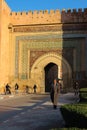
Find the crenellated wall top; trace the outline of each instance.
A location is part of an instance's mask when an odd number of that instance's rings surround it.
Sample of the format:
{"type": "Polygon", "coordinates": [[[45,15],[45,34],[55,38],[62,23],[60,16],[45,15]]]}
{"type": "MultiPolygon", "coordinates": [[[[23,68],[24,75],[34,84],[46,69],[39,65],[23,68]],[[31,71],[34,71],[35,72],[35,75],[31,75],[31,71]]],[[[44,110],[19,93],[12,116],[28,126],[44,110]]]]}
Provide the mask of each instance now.
{"type": "Polygon", "coordinates": [[[50,14],[50,15],[54,13],[55,14],[56,13],[60,13],[60,10],[49,10],[51,11],[47,10],[38,10],[40,11],[36,10],[32,11],[31,10],[27,12],[23,11],[24,12],[11,12],[10,15],[25,15],[23,14],[30,15],[30,14],[34,15],[39,14],[37,15],[42,14],[50,14]]]}
{"type": "Polygon", "coordinates": [[[37,15],[42,14],[48,14],[49,15],[58,13],[62,14],[63,13],[68,14],[69,13],[74,14],[75,13],[79,14],[83,13],[87,13],[87,8],[81,9],[83,8],[78,8],[80,9],[69,9],[65,10],[67,9],[63,9],[60,11],[59,9],[55,10],[38,10],[40,11],[36,10],[32,11],[33,10],[28,11],[18,12],[11,12],[10,15],[27,15],[31,14],[34,15],[39,14],[37,15]]]}
{"type": "Polygon", "coordinates": [[[3,16],[5,13],[8,14],[9,18],[9,23],[11,23],[13,25],[24,25],[39,24],[50,24],[54,23],[52,24],[57,23],[78,23],[87,22],[87,8],[81,9],[83,8],[75,9],[63,9],[60,11],[59,9],[53,10],[38,10],[40,11],[36,10],[32,11],[32,10],[25,12],[27,11],[19,12],[11,12],[10,8],[9,7],[5,2],[4,0],[1,1],[4,1],[3,7],[4,5],[3,16]]]}
{"type": "Polygon", "coordinates": [[[46,24],[50,23],[48,24],[55,23],[72,23],[76,22],[74,23],[79,22],[87,22],[87,8],[81,9],[80,7],[77,11],[77,9],[72,9],[72,10],[70,9],[66,10],[64,9],[61,11],[57,9],[58,10],[42,10],[36,11],[38,10],[33,11],[23,12],[12,12],[10,13],[11,23],[14,25],[23,25],[27,24],[25,25],[30,24],[46,24]]]}

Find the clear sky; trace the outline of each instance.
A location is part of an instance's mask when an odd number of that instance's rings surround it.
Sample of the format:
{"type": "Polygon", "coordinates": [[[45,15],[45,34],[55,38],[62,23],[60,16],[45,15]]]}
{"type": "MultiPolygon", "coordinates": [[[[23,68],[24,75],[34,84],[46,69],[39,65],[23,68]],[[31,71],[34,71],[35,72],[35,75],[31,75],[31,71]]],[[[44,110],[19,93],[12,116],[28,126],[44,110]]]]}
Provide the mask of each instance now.
{"type": "Polygon", "coordinates": [[[75,9],[82,8],[87,8],[87,0],[5,0],[9,6],[10,6],[11,10],[16,12],[17,11],[26,11],[33,10],[31,11],[36,10],[49,10],[54,9],[52,10],[60,9],[58,10],[66,9],[70,9],[77,8],[75,9]]]}

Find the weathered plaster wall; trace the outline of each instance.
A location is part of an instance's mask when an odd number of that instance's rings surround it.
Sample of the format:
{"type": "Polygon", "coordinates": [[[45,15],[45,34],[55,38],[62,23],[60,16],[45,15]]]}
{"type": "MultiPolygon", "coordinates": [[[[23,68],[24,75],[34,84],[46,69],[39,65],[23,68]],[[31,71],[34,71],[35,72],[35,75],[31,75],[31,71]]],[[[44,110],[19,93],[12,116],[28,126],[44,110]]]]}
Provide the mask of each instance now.
{"type": "Polygon", "coordinates": [[[4,0],[0,0],[0,85],[2,86],[4,83],[5,81],[5,83],[8,82],[9,68],[10,61],[9,58],[10,60],[9,56],[10,58],[9,51],[9,34],[8,25],[10,21],[10,19],[9,14],[11,10],[10,9],[7,4],[6,4],[4,0]]]}

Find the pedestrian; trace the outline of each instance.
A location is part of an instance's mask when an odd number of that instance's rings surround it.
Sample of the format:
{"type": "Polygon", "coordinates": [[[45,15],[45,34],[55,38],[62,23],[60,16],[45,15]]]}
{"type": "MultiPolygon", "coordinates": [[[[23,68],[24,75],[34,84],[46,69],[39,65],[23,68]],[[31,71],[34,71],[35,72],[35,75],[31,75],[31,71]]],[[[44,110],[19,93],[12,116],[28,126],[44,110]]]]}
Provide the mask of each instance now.
{"type": "Polygon", "coordinates": [[[73,87],[74,91],[74,94],[77,95],[79,94],[79,85],[78,81],[74,81],[73,87]]]}
{"type": "Polygon", "coordinates": [[[30,86],[26,85],[26,94],[29,94],[29,87],[30,86]]]}
{"type": "Polygon", "coordinates": [[[56,79],[54,79],[52,86],[51,84],[51,89],[50,94],[51,100],[53,104],[53,108],[56,109],[57,107],[58,97],[60,90],[60,84],[58,80],[58,83],[56,79]]]}
{"type": "Polygon", "coordinates": [[[16,82],[15,87],[15,94],[19,94],[18,93],[19,86],[16,82]]]}
{"type": "Polygon", "coordinates": [[[36,93],[37,86],[36,85],[35,83],[33,89],[34,89],[34,93],[36,93]]]}
{"type": "Polygon", "coordinates": [[[7,83],[5,87],[6,88],[6,92],[4,93],[8,94],[11,94],[11,89],[10,91],[11,88],[7,83]]]}

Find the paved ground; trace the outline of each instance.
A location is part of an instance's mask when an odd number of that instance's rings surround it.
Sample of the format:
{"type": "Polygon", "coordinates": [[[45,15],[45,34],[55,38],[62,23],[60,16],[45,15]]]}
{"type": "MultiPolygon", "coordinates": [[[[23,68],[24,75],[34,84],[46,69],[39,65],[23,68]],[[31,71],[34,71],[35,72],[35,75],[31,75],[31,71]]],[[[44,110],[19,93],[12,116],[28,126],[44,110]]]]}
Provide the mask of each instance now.
{"type": "MultiPolygon", "coordinates": [[[[31,101],[30,105],[31,107],[25,112],[21,112],[23,113],[18,114],[10,119],[7,120],[0,124],[0,130],[51,130],[53,128],[60,128],[64,127],[65,123],[61,114],[60,110],[60,106],[66,104],[68,104],[76,102],[77,98],[78,97],[75,97],[73,93],[69,93],[65,94],[60,94],[58,102],[58,106],[57,110],[54,110],[52,106],[52,104],[50,100],[49,95],[45,96],[45,97],[40,103],[38,100],[36,104],[33,104],[31,101]]],[[[9,97],[7,98],[12,98],[16,96],[12,95],[9,97]]],[[[7,97],[3,96],[0,96],[4,98],[0,98],[0,99],[4,99],[7,97]]],[[[32,96],[34,96],[33,94],[32,96]]]]}

